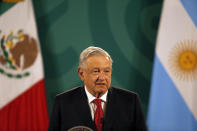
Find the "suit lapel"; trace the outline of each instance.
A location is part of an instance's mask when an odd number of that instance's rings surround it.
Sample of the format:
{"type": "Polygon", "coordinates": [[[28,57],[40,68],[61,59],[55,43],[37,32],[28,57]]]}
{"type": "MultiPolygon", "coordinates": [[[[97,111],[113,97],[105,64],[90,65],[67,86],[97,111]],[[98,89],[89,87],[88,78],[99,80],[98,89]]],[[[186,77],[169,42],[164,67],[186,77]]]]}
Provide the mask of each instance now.
{"type": "Polygon", "coordinates": [[[112,94],[113,90],[113,87],[111,87],[108,91],[107,99],[107,103],[106,108],[104,119],[104,127],[107,123],[107,127],[108,125],[110,127],[112,124],[113,123],[116,112],[115,103],[116,100],[115,99],[114,94],[112,94]]]}
{"type": "Polygon", "coordinates": [[[78,109],[76,113],[78,114],[79,118],[83,123],[84,121],[85,126],[87,126],[93,129],[95,128],[94,123],[92,120],[91,113],[88,103],[87,96],[85,92],[85,91],[84,87],[81,87],[81,90],[79,95],[80,97],[79,96],[79,101],[78,105],[76,105],[78,109]]]}

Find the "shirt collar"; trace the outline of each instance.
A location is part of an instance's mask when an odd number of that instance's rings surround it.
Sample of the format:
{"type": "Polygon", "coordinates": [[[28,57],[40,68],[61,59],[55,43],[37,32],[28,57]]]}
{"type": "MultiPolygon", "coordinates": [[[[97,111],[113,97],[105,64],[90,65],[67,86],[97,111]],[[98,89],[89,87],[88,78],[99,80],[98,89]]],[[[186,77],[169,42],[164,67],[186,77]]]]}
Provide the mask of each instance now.
{"type": "MultiPolygon", "coordinates": [[[[84,86],[85,90],[86,93],[88,98],[88,102],[91,103],[94,99],[98,99],[90,93],[88,91],[86,86],[84,86]]],[[[105,102],[106,102],[108,90],[105,92],[106,93],[102,95],[99,99],[100,99],[105,102]]]]}

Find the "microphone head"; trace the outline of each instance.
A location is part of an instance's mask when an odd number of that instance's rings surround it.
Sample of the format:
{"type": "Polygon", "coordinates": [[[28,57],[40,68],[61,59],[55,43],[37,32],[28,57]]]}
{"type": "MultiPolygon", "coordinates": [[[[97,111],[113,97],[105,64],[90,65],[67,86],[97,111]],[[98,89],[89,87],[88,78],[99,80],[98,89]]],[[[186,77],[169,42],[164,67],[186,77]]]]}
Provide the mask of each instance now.
{"type": "Polygon", "coordinates": [[[86,126],[76,126],[71,128],[67,131],[92,131],[94,130],[86,126]]]}

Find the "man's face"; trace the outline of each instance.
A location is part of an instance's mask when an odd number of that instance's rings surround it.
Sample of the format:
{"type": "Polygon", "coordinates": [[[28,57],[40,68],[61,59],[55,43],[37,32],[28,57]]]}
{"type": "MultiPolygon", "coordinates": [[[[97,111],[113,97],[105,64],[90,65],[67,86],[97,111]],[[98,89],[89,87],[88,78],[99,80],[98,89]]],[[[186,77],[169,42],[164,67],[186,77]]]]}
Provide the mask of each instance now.
{"type": "Polygon", "coordinates": [[[110,61],[108,57],[103,56],[99,55],[96,55],[88,57],[86,61],[85,60],[85,65],[84,69],[79,68],[78,71],[79,74],[82,80],[86,86],[88,91],[94,96],[96,97],[100,97],[101,96],[110,88],[111,80],[112,66],[110,61]]]}

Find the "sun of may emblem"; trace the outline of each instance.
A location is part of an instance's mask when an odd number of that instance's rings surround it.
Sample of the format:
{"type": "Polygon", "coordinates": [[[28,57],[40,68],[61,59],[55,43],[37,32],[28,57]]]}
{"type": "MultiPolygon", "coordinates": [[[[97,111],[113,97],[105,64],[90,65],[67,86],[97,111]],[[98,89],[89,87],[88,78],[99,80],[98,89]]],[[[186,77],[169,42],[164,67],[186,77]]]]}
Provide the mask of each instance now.
{"type": "Polygon", "coordinates": [[[36,59],[38,54],[38,49],[36,40],[28,35],[29,34],[24,34],[22,30],[17,31],[19,32],[14,33],[14,31],[9,31],[11,32],[7,35],[3,34],[3,36],[1,31],[0,34],[0,74],[2,74],[6,75],[11,78],[20,78],[29,76],[30,74],[31,73],[26,70],[27,69],[31,66],[32,66],[36,59]]]}
{"type": "Polygon", "coordinates": [[[197,78],[197,41],[183,41],[185,42],[180,42],[176,45],[174,47],[172,50],[172,51],[169,56],[169,62],[170,68],[174,75],[180,79],[183,80],[193,80],[197,78]]]}

